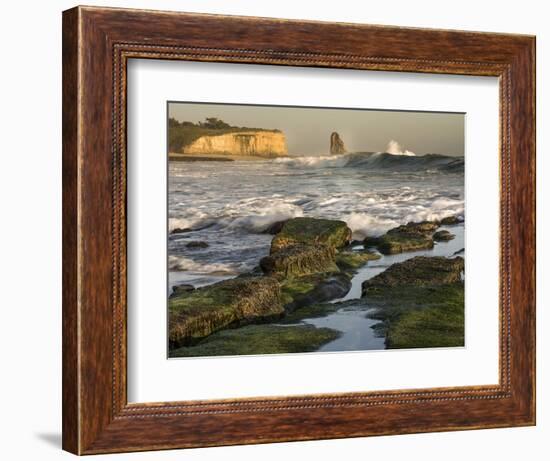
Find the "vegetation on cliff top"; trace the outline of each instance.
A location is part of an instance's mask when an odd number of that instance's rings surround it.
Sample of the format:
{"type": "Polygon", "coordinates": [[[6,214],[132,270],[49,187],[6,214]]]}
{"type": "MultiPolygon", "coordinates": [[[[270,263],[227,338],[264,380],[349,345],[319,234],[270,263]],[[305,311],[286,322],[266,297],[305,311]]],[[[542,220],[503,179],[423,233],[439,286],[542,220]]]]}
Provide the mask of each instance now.
{"type": "Polygon", "coordinates": [[[233,126],[215,117],[206,118],[204,122],[195,123],[188,121],[179,121],[173,118],[169,118],[168,125],[168,142],[169,152],[180,152],[184,146],[186,146],[203,136],[213,136],[237,132],[256,131],[280,132],[280,130],[274,129],[269,129],[233,126]]]}

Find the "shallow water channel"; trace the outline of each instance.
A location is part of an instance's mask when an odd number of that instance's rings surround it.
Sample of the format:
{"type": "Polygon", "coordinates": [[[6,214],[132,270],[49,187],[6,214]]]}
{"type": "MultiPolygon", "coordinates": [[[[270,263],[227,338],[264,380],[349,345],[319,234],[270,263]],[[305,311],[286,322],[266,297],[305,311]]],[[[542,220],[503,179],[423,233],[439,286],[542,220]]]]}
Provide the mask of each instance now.
{"type": "MultiPolygon", "coordinates": [[[[344,307],[326,316],[302,320],[302,323],[310,324],[319,327],[327,327],[343,332],[340,337],[322,346],[318,351],[334,351],[375,350],[385,349],[384,338],[376,336],[373,327],[379,321],[366,317],[371,309],[363,304],[354,305],[347,303],[344,307]]],[[[436,242],[434,249],[410,252],[393,255],[384,255],[378,260],[370,261],[357,272],[352,279],[352,287],[345,297],[331,301],[335,303],[361,298],[361,287],[362,283],[387,269],[390,265],[418,256],[440,256],[451,257],[464,248],[464,225],[455,226],[441,226],[440,230],[444,229],[454,234],[456,238],[447,242],[436,242]]],[[[464,256],[462,251],[459,256],[464,256]]],[[[362,246],[357,248],[362,250],[362,246]]]]}

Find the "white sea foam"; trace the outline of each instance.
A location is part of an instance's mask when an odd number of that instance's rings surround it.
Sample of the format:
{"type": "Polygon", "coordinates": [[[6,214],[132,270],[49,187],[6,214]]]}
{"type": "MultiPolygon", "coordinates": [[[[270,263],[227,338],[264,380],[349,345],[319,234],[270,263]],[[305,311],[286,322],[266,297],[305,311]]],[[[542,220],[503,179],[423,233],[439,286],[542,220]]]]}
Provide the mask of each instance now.
{"type": "MultiPolygon", "coordinates": [[[[270,205],[259,207],[252,206],[247,210],[245,215],[233,219],[228,226],[231,228],[238,228],[246,230],[250,232],[263,232],[273,224],[282,221],[292,218],[303,216],[303,210],[298,206],[290,203],[280,202],[275,202],[270,205]]],[[[264,203],[267,201],[264,199],[259,199],[264,203]]]]}
{"type": "Polygon", "coordinates": [[[453,215],[464,216],[463,177],[458,169],[436,174],[425,174],[428,168],[439,168],[440,158],[430,157],[365,153],[280,159],[257,162],[235,162],[222,165],[191,163],[183,165],[170,165],[169,200],[169,229],[190,229],[188,234],[170,235],[168,243],[169,269],[194,284],[204,283],[205,277],[230,277],[252,270],[263,256],[267,255],[272,237],[264,232],[274,223],[299,216],[344,220],[352,230],[354,239],[380,235],[392,228],[410,221],[434,220],[453,215]],[[187,243],[193,240],[208,242],[209,247],[200,250],[187,248],[187,243]],[[177,176],[171,174],[177,168],[177,176]]]}
{"type": "Polygon", "coordinates": [[[394,155],[414,156],[416,155],[414,152],[404,149],[398,142],[394,140],[390,140],[386,148],[386,153],[388,153],[394,155]]]}
{"type": "Polygon", "coordinates": [[[357,240],[363,240],[367,235],[372,236],[377,236],[382,234],[399,224],[396,220],[386,218],[376,217],[376,216],[363,213],[355,213],[355,212],[343,217],[343,219],[347,224],[353,233],[353,238],[357,240]]]}
{"type": "Polygon", "coordinates": [[[208,222],[206,221],[211,221],[211,216],[207,213],[201,210],[193,208],[186,209],[185,217],[169,218],[168,228],[170,232],[176,229],[193,229],[198,227],[202,227],[208,222]]]}
{"type": "Polygon", "coordinates": [[[291,167],[332,168],[337,168],[346,166],[351,158],[349,154],[339,155],[325,156],[321,155],[317,156],[308,156],[289,158],[291,157],[275,159],[274,162],[285,164],[291,167]]]}
{"type": "Polygon", "coordinates": [[[238,274],[238,268],[233,265],[221,263],[206,263],[202,261],[195,261],[184,256],[174,255],[169,255],[168,260],[168,268],[172,271],[191,271],[200,274],[210,274],[215,273],[233,275],[238,274]]]}
{"type": "Polygon", "coordinates": [[[412,212],[406,215],[405,220],[407,222],[412,221],[435,220],[439,220],[449,216],[457,216],[464,217],[464,201],[462,200],[446,198],[439,198],[430,203],[425,206],[420,206],[414,207],[412,212]]]}
{"type": "Polygon", "coordinates": [[[332,197],[330,198],[322,201],[317,205],[321,207],[325,207],[331,205],[332,205],[341,201],[341,198],[339,197],[332,197]]]}

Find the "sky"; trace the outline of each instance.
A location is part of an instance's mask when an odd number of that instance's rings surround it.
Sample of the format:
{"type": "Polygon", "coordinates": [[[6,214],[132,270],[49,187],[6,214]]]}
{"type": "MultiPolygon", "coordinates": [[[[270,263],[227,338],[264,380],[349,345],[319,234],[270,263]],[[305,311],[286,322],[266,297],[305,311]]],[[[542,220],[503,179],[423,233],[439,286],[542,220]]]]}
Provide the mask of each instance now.
{"type": "Polygon", "coordinates": [[[455,156],[464,156],[464,113],[388,111],[382,110],[298,107],[243,105],[169,102],[168,115],[180,121],[190,121],[195,123],[209,117],[216,117],[233,126],[242,126],[269,129],[280,129],[286,136],[289,155],[320,155],[329,153],[330,134],[335,131],[339,133],[348,152],[386,152],[391,141],[397,142],[400,146],[399,150],[413,152],[417,155],[433,153],[455,156]]]}

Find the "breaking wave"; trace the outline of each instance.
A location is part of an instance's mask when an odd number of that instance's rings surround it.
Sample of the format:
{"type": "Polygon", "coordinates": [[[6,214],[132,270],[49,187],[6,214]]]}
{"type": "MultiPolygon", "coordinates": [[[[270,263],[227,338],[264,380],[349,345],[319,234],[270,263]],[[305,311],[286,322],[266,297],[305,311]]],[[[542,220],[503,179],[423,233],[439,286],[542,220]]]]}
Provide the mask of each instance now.
{"type": "Polygon", "coordinates": [[[195,209],[186,209],[187,218],[169,218],[169,232],[179,229],[186,231],[195,231],[210,228],[215,231],[223,229],[236,231],[241,230],[253,233],[261,233],[266,231],[272,224],[292,218],[303,216],[303,209],[298,205],[275,199],[269,199],[262,197],[258,197],[227,204],[218,216],[210,215],[201,210],[195,209]]]}
{"type": "Polygon", "coordinates": [[[168,237],[168,245],[170,280],[189,283],[195,286],[255,270],[261,258],[268,254],[272,238],[273,224],[299,216],[344,220],[352,230],[354,239],[361,240],[367,236],[377,236],[396,226],[412,221],[435,220],[450,216],[464,216],[464,158],[439,155],[404,155],[388,153],[353,153],[344,155],[299,157],[249,162],[232,162],[222,165],[212,162],[203,164],[178,162],[170,164],[169,231],[179,230],[168,237]],[[201,241],[207,244],[197,248],[189,248],[188,243],[201,241]]]}
{"type": "Polygon", "coordinates": [[[213,274],[235,275],[239,273],[239,267],[233,264],[213,263],[208,264],[203,261],[198,262],[184,256],[169,255],[168,260],[168,269],[174,271],[191,271],[196,273],[213,274]]]}
{"type": "Polygon", "coordinates": [[[414,152],[404,149],[398,142],[394,140],[390,140],[390,141],[387,146],[385,152],[394,155],[417,156],[414,152]]]}
{"type": "Polygon", "coordinates": [[[373,170],[381,170],[403,172],[419,172],[426,171],[446,173],[459,173],[464,171],[464,158],[448,156],[437,154],[416,155],[409,151],[397,153],[397,147],[392,147],[392,152],[364,153],[355,153],[327,156],[313,156],[275,159],[273,162],[285,164],[291,168],[361,168],[373,170]]]}

